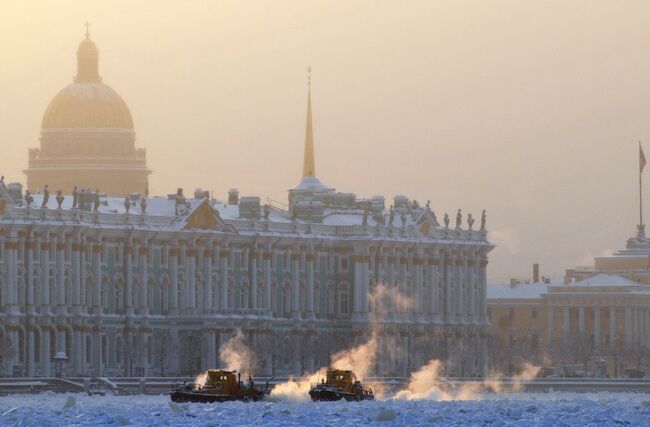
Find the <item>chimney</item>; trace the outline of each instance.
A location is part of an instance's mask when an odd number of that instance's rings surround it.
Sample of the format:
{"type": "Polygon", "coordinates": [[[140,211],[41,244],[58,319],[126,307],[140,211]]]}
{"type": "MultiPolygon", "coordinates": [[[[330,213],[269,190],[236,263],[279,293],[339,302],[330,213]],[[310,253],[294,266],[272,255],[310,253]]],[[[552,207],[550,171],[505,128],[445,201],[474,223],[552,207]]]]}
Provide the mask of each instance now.
{"type": "Polygon", "coordinates": [[[513,278],[511,278],[510,281],[510,288],[516,288],[517,284],[517,279],[513,278]]]}
{"type": "Polygon", "coordinates": [[[538,263],[534,263],[533,266],[533,283],[538,283],[539,281],[539,265],[538,263]]]}
{"type": "Polygon", "coordinates": [[[228,204],[233,205],[235,205],[239,204],[239,192],[236,188],[231,188],[228,192],[228,204]]]}

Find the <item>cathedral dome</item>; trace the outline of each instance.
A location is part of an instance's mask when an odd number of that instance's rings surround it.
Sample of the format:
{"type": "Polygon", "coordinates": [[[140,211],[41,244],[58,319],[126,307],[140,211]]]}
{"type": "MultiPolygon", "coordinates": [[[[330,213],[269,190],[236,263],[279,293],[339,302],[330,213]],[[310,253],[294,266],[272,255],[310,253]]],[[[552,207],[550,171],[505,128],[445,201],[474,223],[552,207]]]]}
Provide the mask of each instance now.
{"type": "Polygon", "coordinates": [[[104,83],[80,83],[76,82],[67,86],[57,94],[48,106],[43,117],[42,124],[42,129],[81,128],[114,128],[133,129],[133,122],[131,114],[126,104],[117,92],[104,83]]]}
{"type": "Polygon", "coordinates": [[[95,44],[86,32],[86,37],[80,44],[77,51],[78,70],[73,83],[62,89],[49,104],[45,112],[42,123],[42,129],[100,128],[121,129],[133,129],[133,122],[131,114],[126,104],[119,94],[107,85],[103,83],[98,71],[98,50],[95,44]]]}

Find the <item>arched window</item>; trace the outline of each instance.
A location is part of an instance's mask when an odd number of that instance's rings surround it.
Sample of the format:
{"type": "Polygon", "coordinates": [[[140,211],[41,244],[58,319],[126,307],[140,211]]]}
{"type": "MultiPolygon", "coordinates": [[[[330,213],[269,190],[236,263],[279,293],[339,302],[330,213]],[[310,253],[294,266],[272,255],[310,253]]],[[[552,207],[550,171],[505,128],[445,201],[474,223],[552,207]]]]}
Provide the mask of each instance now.
{"type": "Polygon", "coordinates": [[[240,305],[242,309],[249,309],[250,307],[249,290],[250,289],[249,285],[247,281],[243,281],[240,287],[240,305]]]}
{"type": "Polygon", "coordinates": [[[286,281],[283,287],[283,314],[286,318],[290,317],[291,309],[291,284],[287,282],[286,281]]]}
{"type": "Polygon", "coordinates": [[[86,307],[93,307],[93,303],[94,289],[93,279],[89,277],[86,281],[86,299],[85,303],[86,307]]]}
{"type": "Polygon", "coordinates": [[[265,308],[265,304],[264,297],[265,299],[264,289],[264,285],[262,281],[259,281],[257,285],[257,309],[261,309],[265,308]]]}
{"type": "Polygon", "coordinates": [[[234,282],[230,279],[228,286],[228,308],[232,309],[233,308],[235,307],[235,289],[234,282]]]}

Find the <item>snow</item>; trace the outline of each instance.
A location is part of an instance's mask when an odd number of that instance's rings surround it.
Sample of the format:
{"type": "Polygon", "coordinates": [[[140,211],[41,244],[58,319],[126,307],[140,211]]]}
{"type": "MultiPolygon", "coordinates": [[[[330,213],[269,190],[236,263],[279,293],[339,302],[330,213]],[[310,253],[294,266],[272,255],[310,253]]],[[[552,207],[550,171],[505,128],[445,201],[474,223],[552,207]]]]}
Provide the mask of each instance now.
{"type": "Polygon", "coordinates": [[[533,283],[529,284],[518,284],[512,288],[509,284],[489,284],[487,287],[487,299],[541,299],[543,294],[547,293],[549,288],[549,284],[539,283],[533,283]]]}
{"type": "Polygon", "coordinates": [[[367,424],[384,426],[475,425],[529,426],[588,425],[608,426],[623,425],[650,426],[650,394],[638,393],[522,393],[485,395],[475,400],[441,402],[425,400],[385,400],[358,402],[322,402],[318,403],[262,402],[251,403],[235,402],[212,404],[171,404],[168,396],[88,396],[84,394],[64,394],[44,393],[38,396],[14,395],[0,397],[0,425],[21,426],[36,425],[40,426],[167,425],[190,426],[214,425],[245,426],[261,425],[270,426],[354,426],[367,424]]]}

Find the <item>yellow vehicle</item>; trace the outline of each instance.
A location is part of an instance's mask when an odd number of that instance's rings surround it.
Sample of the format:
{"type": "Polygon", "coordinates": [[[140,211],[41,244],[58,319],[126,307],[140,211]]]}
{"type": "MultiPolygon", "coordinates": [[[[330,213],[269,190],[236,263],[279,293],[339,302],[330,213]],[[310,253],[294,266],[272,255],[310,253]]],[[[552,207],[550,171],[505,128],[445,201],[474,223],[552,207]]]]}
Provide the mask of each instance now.
{"type": "Polygon", "coordinates": [[[266,386],[264,390],[257,389],[251,375],[245,385],[241,380],[241,374],[235,371],[221,370],[208,370],[207,377],[204,385],[184,385],[177,387],[170,392],[171,400],[175,402],[198,402],[202,403],[221,402],[238,400],[245,401],[256,401],[264,397],[269,392],[268,388],[268,384],[271,379],[266,381],[266,386]]]}
{"type": "Polygon", "coordinates": [[[374,400],[374,394],[371,388],[364,388],[361,383],[356,377],[352,371],[348,370],[331,369],[327,371],[326,378],[321,383],[313,384],[309,392],[310,397],[314,401],[335,401],[343,399],[350,401],[374,400]]]}

